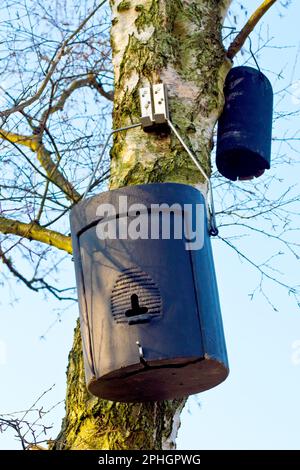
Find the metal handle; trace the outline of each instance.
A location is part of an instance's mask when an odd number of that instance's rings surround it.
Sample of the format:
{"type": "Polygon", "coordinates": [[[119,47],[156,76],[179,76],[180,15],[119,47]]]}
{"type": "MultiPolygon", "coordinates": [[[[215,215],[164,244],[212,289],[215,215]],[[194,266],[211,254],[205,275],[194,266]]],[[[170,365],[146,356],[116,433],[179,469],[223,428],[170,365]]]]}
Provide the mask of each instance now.
{"type": "MultiPolygon", "coordinates": [[[[217,227],[213,195],[213,191],[210,179],[202,167],[196,156],[194,154],[190,149],[174,126],[169,117],[167,117],[165,122],[168,124],[171,130],[177,138],[197,168],[208,183],[209,199],[209,205],[208,205],[210,221],[209,232],[210,236],[217,236],[219,232],[217,227]]],[[[93,172],[86,189],[81,200],[85,199],[92,185],[94,179],[106,150],[110,140],[113,134],[142,126],[142,122],[127,126],[112,130],[108,136],[93,172]]]]}

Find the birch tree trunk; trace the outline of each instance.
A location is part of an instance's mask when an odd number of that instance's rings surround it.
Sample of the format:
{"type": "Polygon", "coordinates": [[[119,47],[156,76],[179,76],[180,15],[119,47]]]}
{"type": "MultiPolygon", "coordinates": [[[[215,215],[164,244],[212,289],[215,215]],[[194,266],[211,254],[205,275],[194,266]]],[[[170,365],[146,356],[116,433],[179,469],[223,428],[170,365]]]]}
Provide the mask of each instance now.
{"type": "MultiPolygon", "coordinates": [[[[206,172],[210,174],[210,155],[212,147],[212,132],[223,105],[223,83],[230,67],[221,39],[221,26],[231,0],[111,0],[112,18],[111,39],[115,77],[115,94],[113,118],[114,128],[139,122],[139,87],[162,82],[168,85],[172,121],[195,153],[206,172]]],[[[59,449],[170,449],[175,447],[175,440],[180,423],[179,419],[185,400],[138,404],[115,403],[94,398],[86,391],[82,359],[80,333],[77,326],[72,352],[70,352],[67,379],[66,415],[63,421],[62,429],[54,448],[59,449]]],[[[171,135],[148,134],[138,128],[115,136],[111,154],[111,188],[153,182],[177,182],[200,186],[205,194],[206,190],[202,177],[176,139],[171,135]]]]}

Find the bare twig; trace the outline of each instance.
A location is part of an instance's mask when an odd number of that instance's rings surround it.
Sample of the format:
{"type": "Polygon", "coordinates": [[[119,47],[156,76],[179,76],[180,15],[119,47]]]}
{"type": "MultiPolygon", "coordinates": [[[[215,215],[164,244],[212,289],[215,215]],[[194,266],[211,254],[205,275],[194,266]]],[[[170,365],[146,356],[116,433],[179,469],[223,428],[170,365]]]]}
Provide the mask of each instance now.
{"type": "Polygon", "coordinates": [[[54,441],[46,438],[47,432],[53,427],[43,423],[44,418],[55,408],[63,402],[61,401],[45,410],[44,407],[38,404],[54,387],[54,385],[44,392],[39,397],[30,408],[24,411],[19,411],[11,413],[0,414],[0,432],[4,432],[8,429],[12,429],[16,433],[15,437],[19,440],[23,450],[46,450],[48,449],[40,444],[48,445],[54,441]]]}
{"type": "Polygon", "coordinates": [[[95,14],[106,2],[106,0],[104,0],[99,4],[98,4],[88,16],[83,20],[72,34],[66,39],[63,42],[52,60],[52,63],[45,77],[43,82],[40,86],[38,90],[33,96],[26,100],[4,111],[0,111],[0,116],[7,117],[14,113],[22,111],[27,107],[31,105],[40,98],[47,86],[50,81],[52,76],[56,69],[58,64],[63,56],[66,54],[66,48],[77,35],[85,26],[88,22],[95,14]]]}

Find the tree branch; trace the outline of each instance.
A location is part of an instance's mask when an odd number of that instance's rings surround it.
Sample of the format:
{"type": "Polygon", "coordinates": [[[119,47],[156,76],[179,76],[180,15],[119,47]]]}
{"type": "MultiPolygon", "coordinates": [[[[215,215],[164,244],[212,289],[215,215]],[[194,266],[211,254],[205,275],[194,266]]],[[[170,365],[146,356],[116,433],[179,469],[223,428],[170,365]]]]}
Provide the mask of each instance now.
{"type": "Polygon", "coordinates": [[[47,86],[61,59],[66,53],[66,48],[77,35],[84,27],[86,24],[94,15],[100,8],[100,7],[106,3],[106,0],[104,0],[99,4],[98,4],[90,14],[83,20],[72,34],[68,38],[64,40],[61,46],[53,57],[51,65],[43,81],[35,95],[17,105],[12,107],[7,110],[0,112],[0,116],[7,117],[13,113],[21,111],[32,104],[40,98],[47,86]]]}
{"type": "Polygon", "coordinates": [[[73,297],[71,297],[63,294],[66,292],[75,289],[71,288],[59,289],[53,286],[46,282],[44,278],[36,278],[34,277],[30,280],[21,274],[14,266],[14,264],[11,258],[6,256],[0,246],[0,258],[7,267],[10,272],[18,279],[23,283],[31,290],[38,292],[42,290],[46,290],[50,292],[56,299],[61,300],[69,300],[74,301],[77,300],[73,297]]]}
{"type": "Polygon", "coordinates": [[[44,112],[42,117],[41,122],[44,122],[46,117],[59,111],[62,111],[67,100],[71,96],[73,92],[80,88],[82,88],[86,86],[90,86],[94,88],[103,96],[110,100],[113,100],[113,92],[106,92],[103,88],[97,81],[95,75],[90,72],[87,77],[75,80],[63,91],[57,101],[44,112]]]}
{"type": "Polygon", "coordinates": [[[61,250],[65,251],[70,254],[72,253],[72,248],[71,237],[67,236],[55,231],[47,229],[41,226],[34,222],[30,223],[24,223],[16,220],[3,217],[0,217],[0,232],[4,234],[11,234],[19,236],[25,238],[29,240],[34,240],[57,248],[61,250]]]}
{"type": "Polygon", "coordinates": [[[28,148],[33,151],[36,151],[38,145],[37,138],[35,135],[31,136],[25,136],[15,133],[7,131],[3,130],[5,129],[0,129],[0,137],[9,142],[22,145],[27,147],[28,148]]]}
{"type": "Polygon", "coordinates": [[[64,192],[69,200],[76,202],[80,200],[81,196],[74,188],[73,186],[58,169],[58,163],[52,161],[51,154],[39,140],[39,136],[35,135],[29,136],[25,136],[0,129],[0,137],[14,145],[22,145],[30,149],[31,151],[36,152],[38,160],[45,171],[50,181],[53,183],[64,192]]]}
{"type": "Polygon", "coordinates": [[[39,143],[37,150],[37,157],[41,165],[44,169],[47,175],[51,181],[55,182],[56,185],[65,193],[69,200],[73,202],[77,202],[81,199],[81,195],[75,190],[73,186],[63,175],[57,168],[58,164],[53,162],[50,152],[47,150],[43,144],[39,143]]]}
{"type": "Polygon", "coordinates": [[[11,259],[7,257],[0,247],[0,258],[2,261],[7,267],[12,274],[19,279],[30,289],[36,292],[38,292],[38,290],[36,287],[32,286],[32,283],[26,279],[23,275],[16,270],[11,259]]]}
{"type": "Polygon", "coordinates": [[[277,0],[265,0],[257,9],[251,16],[243,28],[230,45],[227,52],[227,57],[232,60],[241,49],[243,46],[246,40],[254,29],[257,24],[264,15],[277,0]]]}
{"type": "Polygon", "coordinates": [[[100,81],[94,76],[92,78],[92,86],[98,91],[100,95],[111,101],[115,100],[114,99],[114,92],[112,91],[105,91],[100,81]]]}

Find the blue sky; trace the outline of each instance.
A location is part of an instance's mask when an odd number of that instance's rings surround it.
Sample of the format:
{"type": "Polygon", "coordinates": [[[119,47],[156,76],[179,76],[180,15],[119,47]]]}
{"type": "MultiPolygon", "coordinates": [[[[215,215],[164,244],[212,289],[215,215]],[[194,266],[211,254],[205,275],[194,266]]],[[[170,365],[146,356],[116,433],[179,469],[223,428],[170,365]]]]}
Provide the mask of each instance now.
{"type": "MultiPolygon", "coordinates": [[[[299,401],[300,381],[300,364],[295,348],[300,340],[300,310],[293,296],[289,296],[286,290],[271,282],[266,282],[265,291],[277,310],[258,292],[251,301],[251,294],[259,282],[259,273],[222,242],[215,239],[213,245],[230,366],[230,375],[226,382],[214,389],[190,398],[182,416],[182,424],[178,438],[178,449],[300,449],[300,405],[299,401]]],[[[1,383],[0,394],[1,412],[6,413],[26,409],[46,390],[56,383],[54,388],[40,401],[46,410],[65,398],[65,371],[77,314],[77,305],[65,310],[58,316],[59,305],[53,300],[44,301],[42,297],[31,292],[19,284],[11,284],[11,289],[7,284],[1,287],[0,308],[0,371],[1,383]],[[18,301],[11,302],[17,296],[18,301]]],[[[300,4],[294,0],[288,10],[276,6],[267,14],[262,25],[262,34],[272,39],[258,57],[259,65],[272,82],[275,93],[294,83],[290,94],[274,94],[279,109],[296,112],[300,107],[300,66],[295,62],[296,52],[300,45],[299,24],[300,4]]],[[[278,142],[273,147],[273,156],[285,153],[294,163],[276,166],[271,171],[276,176],[280,172],[281,180],[274,184],[269,195],[274,197],[299,181],[297,153],[285,145],[281,149],[278,142]]],[[[278,245],[266,237],[252,234],[240,240],[238,245],[259,262],[278,251],[278,245]]],[[[290,284],[299,284],[299,263],[293,256],[287,254],[276,257],[274,266],[281,272],[276,275],[280,280],[290,284]]],[[[287,132],[299,137],[299,121],[297,117],[277,121],[274,131],[274,137],[281,137],[287,132]]],[[[61,403],[44,419],[47,424],[55,423],[48,436],[55,438],[60,426],[64,411],[61,403]]],[[[21,448],[11,432],[0,435],[0,449],[21,448]]],[[[70,282],[73,273],[73,266],[65,266],[61,275],[70,282]]],[[[253,50],[257,48],[259,27],[252,36],[253,50]]],[[[245,2],[251,11],[261,2],[252,0],[245,2]]],[[[249,58],[247,53],[237,59],[236,64],[242,64],[249,58]]],[[[235,227],[231,227],[225,234],[235,235],[235,227]]],[[[291,235],[296,243],[299,239],[299,231],[291,235]]],[[[296,202],[292,208],[299,213],[299,206],[296,202]]],[[[243,22],[243,13],[239,13],[239,21],[243,22]]],[[[248,188],[253,188],[252,183],[246,183],[248,188]]],[[[299,225],[295,214],[295,226],[299,225]]],[[[265,228],[265,222],[261,221],[261,227],[265,228]]]]}

